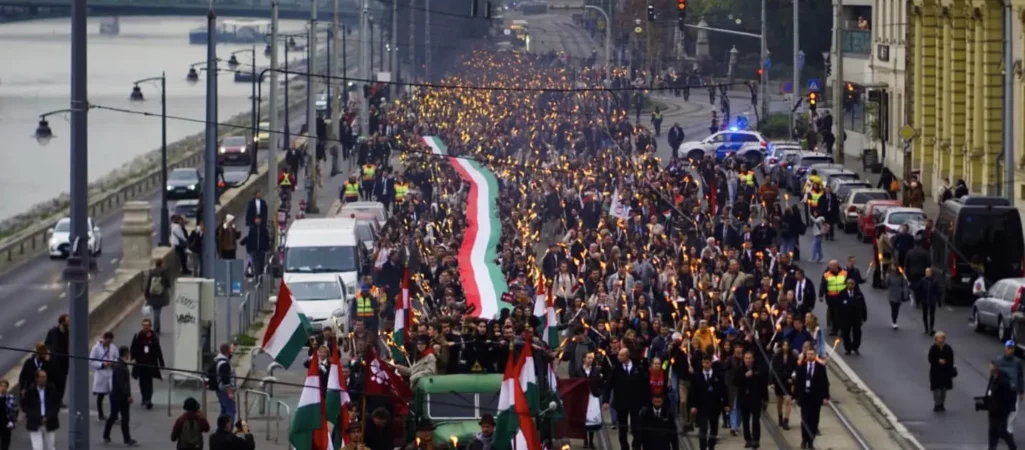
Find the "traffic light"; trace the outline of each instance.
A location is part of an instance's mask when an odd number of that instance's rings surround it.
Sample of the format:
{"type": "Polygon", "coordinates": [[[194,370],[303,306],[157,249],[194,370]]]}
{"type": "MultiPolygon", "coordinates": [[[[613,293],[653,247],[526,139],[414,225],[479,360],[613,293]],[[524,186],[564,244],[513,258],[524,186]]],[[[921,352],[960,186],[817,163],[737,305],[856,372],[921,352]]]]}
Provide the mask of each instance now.
{"type": "Polygon", "coordinates": [[[764,72],[762,68],[759,68],[756,70],[757,78],[760,82],[761,80],[764,72]]]}
{"type": "Polygon", "coordinates": [[[818,93],[814,91],[807,93],[807,99],[810,111],[814,114],[817,108],[818,93]]]}
{"type": "Polygon", "coordinates": [[[655,9],[653,5],[648,5],[647,9],[648,21],[650,22],[654,22],[655,20],[656,15],[655,13],[655,9]]]}
{"type": "Polygon", "coordinates": [[[677,0],[678,18],[678,26],[681,31],[685,31],[686,4],[686,0],[677,0]]]}
{"type": "Polygon", "coordinates": [[[845,110],[849,111],[853,109],[853,107],[856,102],[857,92],[855,87],[853,83],[846,83],[846,94],[843,100],[845,110]]]}

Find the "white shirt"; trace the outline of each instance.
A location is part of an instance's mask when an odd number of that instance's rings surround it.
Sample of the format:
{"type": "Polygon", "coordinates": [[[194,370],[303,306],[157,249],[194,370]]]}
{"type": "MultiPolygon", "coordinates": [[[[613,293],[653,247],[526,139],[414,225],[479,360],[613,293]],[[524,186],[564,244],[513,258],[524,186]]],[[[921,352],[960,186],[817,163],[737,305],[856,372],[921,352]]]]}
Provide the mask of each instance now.
{"type": "Polygon", "coordinates": [[[260,215],[261,200],[259,199],[255,199],[255,209],[256,215],[260,215]]]}
{"type": "Polygon", "coordinates": [[[623,365],[624,370],[626,373],[630,373],[632,366],[630,363],[623,365]]]}
{"type": "Polygon", "coordinates": [[[661,409],[654,409],[654,413],[655,417],[660,417],[661,415],[661,409]]]}
{"type": "Polygon", "coordinates": [[[39,396],[41,408],[41,416],[43,419],[44,425],[45,423],[46,413],[45,388],[43,389],[38,389],[39,396]]]}
{"type": "Polygon", "coordinates": [[[796,298],[798,305],[803,304],[803,298],[804,286],[805,280],[801,279],[803,280],[798,280],[796,288],[796,298]]]}
{"type": "Polygon", "coordinates": [[[710,381],[712,376],[712,371],[705,371],[704,373],[705,379],[706,381],[710,381]]]}

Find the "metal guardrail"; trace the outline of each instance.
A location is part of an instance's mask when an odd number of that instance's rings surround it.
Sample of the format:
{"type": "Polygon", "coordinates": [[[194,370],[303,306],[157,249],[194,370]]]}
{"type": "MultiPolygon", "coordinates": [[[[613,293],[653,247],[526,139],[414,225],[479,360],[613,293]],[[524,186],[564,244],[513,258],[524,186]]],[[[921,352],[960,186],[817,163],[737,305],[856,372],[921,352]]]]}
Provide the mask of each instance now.
{"type": "Polygon", "coordinates": [[[179,383],[183,384],[191,381],[199,383],[199,387],[202,392],[200,402],[204,406],[201,410],[206,418],[207,391],[206,381],[203,377],[191,374],[176,372],[170,372],[168,376],[168,392],[167,413],[168,417],[172,417],[173,413],[172,409],[174,393],[177,385],[175,381],[177,379],[179,383]]]}
{"type": "MultiPolygon", "coordinates": [[[[280,400],[275,400],[276,410],[276,416],[280,418],[286,419],[289,427],[292,421],[292,417],[291,408],[287,404],[280,400]],[[285,413],[283,417],[281,413],[283,409],[285,413]]],[[[279,443],[280,430],[280,426],[281,420],[278,420],[275,425],[275,435],[273,440],[275,443],[279,443]]],[[[268,436],[269,436],[269,426],[268,428],[268,436]]],[[[268,441],[270,438],[268,437],[268,441]]]]}
{"type": "MultiPolygon", "coordinates": [[[[69,209],[44,219],[40,223],[19,232],[10,237],[0,240],[0,273],[30,258],[44,254],[48,251],[49,231],[60,219],[69,214],[69,209]]],[[[141,175],[113,192],[102,193],[99,197],[91,196],[88,211],[89,217],[96,221],[119,211],[126,202],[132,201],[163,188],[162,172],[156,164],[153,169],[141,175]]],[[[168,172],[185,167],[194,167],[202,163],[203,151],[201,144],[195,144],[199,147],[173,160],[168,162],[168,172]]],[[[237,134],[245,130],[229,129],[222,132],[224,136],[237,134]]],[[[249,113],[242,113],[246,117],[233,121],[239,123],[243,120],[248,120],[249,113]]],[[[301,102],[296,102],[295,106],[305,105],[305,99],[301,102]]],[[[154,218],[155,223],[159,223],[160,218],[154,218]]],[[[180,144],[172,143],[172,147],[180,144]]],[[[4,0],[0,0],[1,6],[4,0]]]]}
{"type": "Polygon", "coordinates": [[[280,434],[281,422],[286,420],[290,425],[291,421],[291,410],[289,406],[282,401],[273,399],[271,395],[267,392],[257,390],[247,389],[243,391],[243,412],[245,419],[250,422],[257,421],[267,422],[265,439],[269,441],[279,442],[280,434]],[[253,407],[258,407],[260,412],[257,416],[251,414],[253,407]],[[250,396],[256,397],[256,403],[250,403],[250,396]],[[272,431],[271,422],[273,422],[273,436],[272,431]]]}

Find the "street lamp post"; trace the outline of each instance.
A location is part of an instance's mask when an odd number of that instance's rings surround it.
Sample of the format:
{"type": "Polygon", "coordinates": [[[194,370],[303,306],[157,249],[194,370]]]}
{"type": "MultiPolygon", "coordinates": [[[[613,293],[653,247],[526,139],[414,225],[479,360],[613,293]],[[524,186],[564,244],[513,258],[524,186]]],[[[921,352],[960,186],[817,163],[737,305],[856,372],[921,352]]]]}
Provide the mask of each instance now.
{"type": "Polygon", "coordinates": [[[218,34],[216,28],[216,14],[211,0],[207,18],[207,55],[206,66],[208,70],[208,76],[206,82],[206,121],[204,162],[203,215],[201,219],[205,225],[205,232],[203,233],[201,267],[203,278],[214,279],[214,266],[216,259],[216,233],[217,169],[217,146],[218,134],[216,105],[217,101],[217,65],[216,38],[218,34]]]}
{"type": "Polygon", "coordinates": [[[139,85],[143,83],[159,81],[161,88],[161,177],[163,185],[161,189],[161,216],[159,240],[158,245],[164,247],[170,247],[170,223],[167,192],[168,173],[167,160],[167,117],[166,84],[166,73],[162,73],[161,77],[154,77],[138,80],[133,83],[133,89],[129,99],[134,102],[140,102],[144,101],[144,96],[139,85]]]}
{"type": "MultiPolygon", "coordinates": [[[[259,118],[257,114],[257,108],[258,102],[256,89],[257,85],[256,60],[256,49],[255,45],[250,49],[242,49],[231,53],[228,62],[229,69],[235,70],[240,65],[235,54],[249,52],[251,57],[251,127],[251,134],[248,142],[255,144],[258,131],[258,124],[259,118]]],[[[257,160],[256,153],[258,150],[258,145],[253,145],[253,152],[250,156],[251,163],[250,174],[257,174],[257,160]]]]}

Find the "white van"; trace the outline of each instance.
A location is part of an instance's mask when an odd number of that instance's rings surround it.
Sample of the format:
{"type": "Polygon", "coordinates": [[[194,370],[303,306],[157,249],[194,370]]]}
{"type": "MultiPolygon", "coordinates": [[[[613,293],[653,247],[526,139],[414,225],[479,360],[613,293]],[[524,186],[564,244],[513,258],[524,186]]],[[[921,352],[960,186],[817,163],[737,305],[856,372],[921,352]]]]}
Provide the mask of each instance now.
{"type": "Polygon", "coordinates": [[[383,226],[388,217],[387,211],[381,202],[372,201],[348,202],[340,209],[336,217],[350,219],[361,219],[372,218],[376,220],[379,226],[383,226]]]}
{"type": "Polygon", "coordinates": [[[283,267],[284,277],[286,283],[300,275],[321,274],[335,274],[341,278],[345,292],[350,293],[356,292],[360,282],[362,262],[366,261],[368,256],[356,233],[356,221],[350,219],[334,218],[308,218],[294,221],[286,233],[283,267]]]}

